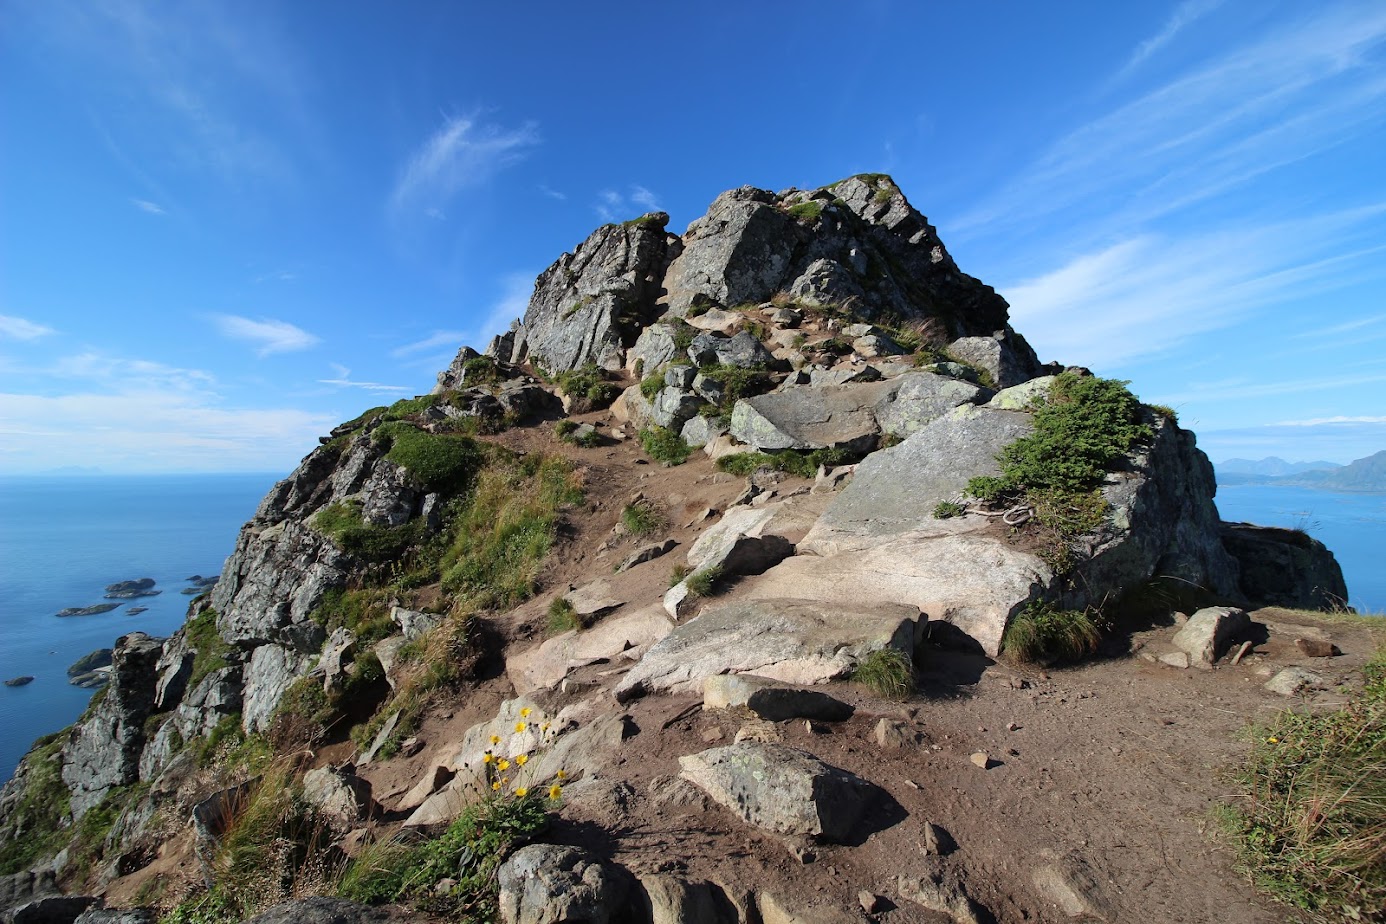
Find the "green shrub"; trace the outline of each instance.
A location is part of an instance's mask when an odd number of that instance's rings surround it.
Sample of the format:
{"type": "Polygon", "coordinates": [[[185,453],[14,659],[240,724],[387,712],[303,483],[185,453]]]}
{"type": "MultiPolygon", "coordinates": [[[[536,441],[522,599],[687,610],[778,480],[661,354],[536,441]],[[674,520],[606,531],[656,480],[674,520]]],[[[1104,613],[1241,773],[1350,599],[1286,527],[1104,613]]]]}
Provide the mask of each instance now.
{"type": "Polygon", "coordinates": [[[711,364],[700,368],[699,373],[706,378],[722,385],[723,397],[717,405],[722,411],[729,411],[737,400],[764,393],[772,387],[773,380],[764,368],[759,366],[743,367],[721,364],[711,364]]]}
{"type": "Polygon", "coordinates": [[[319,509],[310,520],[310,525],[331,539],[340,549],[370,562],[378,563],[398,559],[417,539],[417,523],[410,523],[395,527],[382,526],[365,522],[361,514],[361,504],[357,499],[331,503],[319,509]]]}
{"type": "Polygon", "coordinates": [[[565,440],[580,426],[577,422],[570,419],[564,419],[557,422],[554,429],[555,436],[561,439],[565,440]]]}
{"type": "Polygon", "coordinates": [[[388,588],[360,588],[356,589],[335,589],[327,591],[309,617],[329,633],[342,626],[351,630],[356,637],[358,648],[363,649],[395,632],[395,624],[390,615],[393,592],[388,588]]]}
{"type": "Polygon", "coordinates": [[[11,837],[0,846],[0,875],[11,875],[28,869],[35,861],[56,854],[72,834],[67,825],[70,814],[70,794],[61,777],[62,758],[61,754],[63,733],[39,740],[24,759],[27,770],[24,787],[17,802],[7,810],[5,822],[24,836],[11,837]]]}
{"type": "Polygon", "coordinates": [[[664,528],[667,524],[666,519],[653,505],[646,501],[642,501],[627,505],[623,510],[621,516],[621,523],[625,530],[632,535],[639,537],[647,536],[664,528]]]}
{"type": "Polygon", "coordinates": [[[852,679],[864,685],[879,696],[895,699],[904,699],[914,692],[913,666],[909,657],[896,648],[884,648],[870,653],[859,662],[852,675],[852,679]]]}
{"type": "Polygon", "coordinates": [[[639,430],[639,438],[646,454],[652,459],[669,466],[679,465],[687,460],[692,450],[678,432],[665,427],[655,426],[639,430]]]}
{"type": "Polygon", "coordinates": [[[503,378],[497,360],[489,356],[478,356],[465,361],[463,365],[463,386],[468,387],[499,383],[503,378]]]}
{"type": "Polygon", "coordinates": [[[1169,406],[1161,404],[1150,404],[1146,406],[1153,413],[1171,423],[1178,423],[1178,414],[1176,410],[1169,406]]]}
{"type": "Polygon", "coordinates": [[[1266,724],[1250,728],[1251,752],[1231,773],[1237,796],[1214,811],[1215,820],[1236,848],[1239,868],[1276,900],[1308,912],[1317,921],[1386,922],[1386,649],[1381,649],[1364,670],[1365,688],[1348,696],[1345,704],[1333,711],[1316,714],[1286,710],[1266,724]]]}
{"type": "Polygon", "coordinates": [[[852,460],[852,455],[841,449],[819,449],[810,451],[783,450],[772,453],[750,452],[728,454],[719,458],[715,464],[720,471],[742,476],[748,476],[763,467],[805,478],[815,477],[819,466],[831,468],[852,460]]]}
{"type": "Polygon", "coordinates": [[[964,506],[959,503],[951,501],[940,501],[935,506],[932,512],[932,516],[937,519],[947,519],[963,515],[966,511],[964,506]]]}
{"type": "Polygon", "coordinates": [[[818,220],[823,210],[823,203],[818,200],[809,200],[789,207],[788,214],[800,222],[808,224],[818,220]]]}
{"type": "Polygon", "coordinates": [[[194,650],[194,660],[186,688],[190,693],[212,672],[228,667],[232,646],[221,637],[216,627],[217,613],[212,607],[207,607],[186,622],[184,632],[186,641],[194,650]]]}
{"type": "Polygon", "coordinates": [[[619,389],[604,379],[604,372],[594,363],[587,363],[579,369],[561,373],[555,377],[556,384],[571,398],[578,402],[582,409],[574,411],[579,413],[603,407],[611,403],[619,393],[619,389]]]}
{"type": "Polygon", "coordinates": [[[593,448],[601,443],[601,435],[595,430],[590,430],[578,435],[580,425],[570,419],[566,419],[558,422],[555,426],[555,435],[564,442],[586,448],[593,448]]]}
{"type": "Polygon", "coordinates": [[[424,395],[409,399],[402,399],[389,406],[382,415],[382,419],[387,421],[404,419],[420,414],[436,405],[440,399],[438,395],[424,395]]]}
{"type": "Polygon", "coordinates": [[[1032,602],[1013,618],[1004,635],[1001,649],[1018,661],[1032,663],[1047,663],[1078,660],[1095,652],[1101,640],[1100,628],[1090,614],[1081,611],[1061,610],[1046,602],[1032,602]]]}
{"type": "Polygon", "coordinates": [[[648,401],[654,401],[664,386],[664,375],[663,366],[643,378],[640,383],[640,393],[648,401]]]}
{"type": "Polygon", "coordinates": [[[700,331],[689,324],[681,318],[675,318],[670,323],[672,339],[677,350],[681,353],[685,353],[689,348],[700,331]]]}
{"type": "Polygon", "coordinates": [[[583,628],[583,622],[576,612],[571,602],[564,597],[560,596],[554,598],[549,605],[547,613],[547,635],[556,635],[569,631],[583,628]]]}

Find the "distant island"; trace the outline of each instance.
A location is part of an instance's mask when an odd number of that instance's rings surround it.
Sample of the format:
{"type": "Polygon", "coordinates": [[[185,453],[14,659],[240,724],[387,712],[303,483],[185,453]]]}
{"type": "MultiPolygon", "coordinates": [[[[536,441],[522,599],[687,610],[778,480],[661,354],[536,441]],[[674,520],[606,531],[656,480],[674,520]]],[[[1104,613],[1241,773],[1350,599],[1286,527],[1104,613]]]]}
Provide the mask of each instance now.
{"type": "Polygon", "coordinates": [[[1274,456],[1257,461],[1237,459],[1226,460],[1215,465],[1218,483],[1225,485],[1277,485],[1294,486],[1349,493],[1386,493],[1386,449],[1345,465],[1328,462],[1287,462],[1274,456]]]}

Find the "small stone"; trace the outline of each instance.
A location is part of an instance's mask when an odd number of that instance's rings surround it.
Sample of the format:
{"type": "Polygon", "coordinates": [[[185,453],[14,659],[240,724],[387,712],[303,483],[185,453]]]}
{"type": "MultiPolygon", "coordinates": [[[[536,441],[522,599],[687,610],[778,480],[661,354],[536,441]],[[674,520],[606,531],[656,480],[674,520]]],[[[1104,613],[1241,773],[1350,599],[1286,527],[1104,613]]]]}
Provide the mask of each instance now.
{"type": "Polygon", "coordinates": [[[783,740],[776,726],[771,722],[763,720],[752,720],[742,725],[737,731],[734,737],[734,743],[740,743],[744,741],[753,741],[767,743],[775,743],[783,740]]]}
{"type": "Polygon", "coordinates": [[[817,859],[816,854],[809,846],[803,843],[796,842],[792,842],[787,845],[790,853],[801,865],[808,865],[814,863],[817,859]]]}
{"type": "Polygon", "coordinates": [[[1182,612],[1173,612],[1172,617],[1174,626],[1182,627],[1189,621],[1189,615],[1182,612]]]}
{"type": "Polygon", "coordinates": [[[1321,658],[1340,656],[1342,652],[1336,645],[1324,640],[1304,638],[1297,638],[1294,644],[1301,653],[1308,657],[1321,658]]]}
{"type": "Polygon", "coordinates": [[[720,728],[714,726],[704,729],[700,734],[700,738],[706,743],[712,743],[723,739],[723,733],[720,728]]]}
{"type": "Polygon", "coordinates": [[[858,895],[859,903],[864,913],[871,915],[877,914],[884,909],[884,898],[867,890],[861,890],[858,895]]]}
{"type": "Polygon", "coordinates": [[[971,763],[984,770],[989,769],[992,765],[992,760],[986,752],[979,751],[974,753],[970,756],[971,763]]]}
{"type": "Polygon", "coordinates": [[[1180,669],[1187,669],[1191,663],[1188,654],[1182,651],[1165,653],[1159,656],[1158,661],[1168,666],[1180,669]]]}
{"type": "Polygon", "coordinates": [[[886,718],[881,718],[875,726],[874,735],[876,742],[880,747],[890,749],[899,749],[904,747],[909,743],[906,733],[906,727],[903,723],[886,718]]]}
{"type": "Polygon", "coordinates": [[[827,734],[830,730],[828,726],[822,723],[811,720],[806,720],[805,725],[806,731],[811,734],[827,734]]]}
{"type": "Polygon", "coordinates": [[[924,841],[923,846],[925,855],[946,856],[957,848],[956,843],[950,834],[942,827],[926,821],[923,827],[924,841]]]}
{"type": "Polygon", "coordinates": [[[1015,731],[1020,729],[1023,727],[1018,724],[1014,722],[1009,722],[1006,727],[1008,731],[1015,731]]]}
{"type": "Polygon", "coordinates": [[[1264,684],[1264,688],[1271,692],[1285,696],[1291,696],[1308,689],[1320,686],[1323,681],[1321,676],[1311,671],[1297,667],[1291,667],[1280,671],[1271,680],[1264,684]]]}

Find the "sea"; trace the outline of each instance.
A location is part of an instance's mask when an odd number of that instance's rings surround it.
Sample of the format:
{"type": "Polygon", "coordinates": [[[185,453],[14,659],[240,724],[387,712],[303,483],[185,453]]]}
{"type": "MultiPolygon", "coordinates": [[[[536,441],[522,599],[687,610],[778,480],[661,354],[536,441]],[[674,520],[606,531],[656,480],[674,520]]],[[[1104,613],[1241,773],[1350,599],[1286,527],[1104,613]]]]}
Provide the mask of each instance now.
{"type": "MultiPolygon", "coordinates": [[[[71,724],[87,706],[92,692],[68,684],[67,668],[80,657],[133,630],[166,637],[182,624],[191,598],[180,593],[190,576],[219,574],[241,528],[279,476],[271,474],[116,477],[0,478],[0,680],[31,674],[35,681],[22,687],[0,687],[0,780],[7,780],[33,740],[71,724]],[[106,584],[146,577],[155,579],[160,595],[123,602],[119,608],[100,615],[58,618],[59,610],[101,603],[106,584]],[[148,608],[142,614],[128,615],[135,605],[148,608]]],[[[1220,486],[1216,500],[1223,519],[1302,528],[1334,551],[1344,571],[1352,604],[1361,611],[1386,614],[1386,569],[1380,566],[1386,547],[1386,495],[1342,494],[1282,486],[1220,486]]]]}
{"type": "Polygon", "coordinates": [[[250,519],[262,498],[282,474],[221,474],[213,475],[0,478],[0,681],[27,675],[36,678],[24,687],[0,686],[0,781],[7,780],[34,739],[69,726],[85,709],[93,692],[70,685],[66,670],[74,661],[96,649],[111,647],[118,636],[134,631],[167,637],[181,625],[192,597],[181,593],[192,575],[217,576],[234,547],[240,527],[250,519]],[[106,585],[146,577],[155,579],[160,595],[125,601],[116,609],[99,615],[59,618],[55,614],[64,609],[103,603],[106,585]],[[130,616],[133,607],[146,607],[144,612],[130,616]]]}

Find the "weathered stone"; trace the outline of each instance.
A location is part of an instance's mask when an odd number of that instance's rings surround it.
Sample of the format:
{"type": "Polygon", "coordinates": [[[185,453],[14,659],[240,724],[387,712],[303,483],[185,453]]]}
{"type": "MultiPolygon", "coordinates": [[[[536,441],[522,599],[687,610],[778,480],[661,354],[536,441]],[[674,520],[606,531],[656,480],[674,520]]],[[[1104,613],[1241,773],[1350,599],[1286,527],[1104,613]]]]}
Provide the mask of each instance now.
{"type": "Polygon", "coordinates": [[[781,682],[751,674],[742,673],[710,676],[704,682],[704,709],[744,707],[762,718],[772,722],[801,718],[833,722],[844,721],[852,716],[854,707],[820,691],[798,688],[781,682]]]}
{"type": "MultiPolygon", "coordinates": [[[[803,905],[785,900],[770,892],[762,890],[756,893],[755,901],[761,924],[859,924],[859,916],[835,905],[829,904],[815,904],[803,905]]],[[[796,844],[791,850],[802,862],[812,862],[812,851],[796,844]]]]}
{"type": "Polygon", "coordinates": [[[802,751],[776,744],[744,742],[680,758],[681,776],[698,786],[716,801],[751,824],[778,834],[814,836],[830,841],[842,841],[852,835],[870,802],[871,785],[847,772],[831,766],[802,751]]]}
{"type": "Polygon", "coordinates": [[[276,905],[259,915],[247,920],[244,924],[386,924],[393,921],[403,921],[411,919],[412,915],[396,917],[384,909],[379,909],[338,898],[313,897],[295,899],[276,905]]]}
{"type": "Polygon", "coordinates": [[[614,691],[622,701],[657,691],[700,692],[707,677],[725,673],[751,673],[796,684],[811,685],[847,675],[866,654],[889,646],[911,655],[918,609],[907,606],[854,607],[846,605],[822,605],[817,600],[769,599],[708,604],[698,616],[677,628],[650,648],[644,658],[627,673],[614,691]]]}
{"type": "Polygon", "coordinates": [[[386,679],[392,689],[397,689],[400,678],[398,669],[400,650],[408,643],[403,636],[393,636],[377,643],[373,650],[380,663],[386,679]]]}
{"type": "Polygon", "coordinates": [[[76,917],[72,924],[154,924],[159,919],[155,911],[143,908],[125,909],[121,910],[117,909],[91,908],[76,917]]]}
{"type": "Polygon", "coordinates": [[[1045,371],[1029,344],[1006,324],[1005,329],[997,331],[994,335],[961,338],[948,345],[949,353],[962,361],[984,371],[998,387],[1006,388],[1023,383],[1040,375],[1045,371]]]}
{"type": "Polygon", "coordinates": [[[1338,646],[1326,640],[1305,638],[1296,638],[1295,643],[1296,648],[1307,657],[1322,658],[1336,657],[1342,653],[1338,646]]]}
{"type": "Polygon", "coordinates": [[[638,364],[642,375],[649,375],[672,360],[679,352],[671,326],[663,323],[657,323],[644,328],[627,354],[627,367],[633,371],[638,364]]]}
{"type": "Polygon", "coordinates": [[[1106,896],[1100,877],[1081,855],[1072,854],[1057,862],[1047,864],[1034,870],[1031,879],[1036,889],[1045,900],[1056,906],[1066,917],[1114,923],[1120,920],[1118,911],[1106,896]]]}
{"type": "Polygon", "coordinates": [[[971,383],[926,372],[915,372],[891,378],[889,388],[883,388],[873,410],[882,432],[899,437],[908,437],[933,421],[943,417],[957,408],[986,400],[990,392],[971,383]]]}
{"type": "Polygon", "coordinates": [[[397,606],[392,606],[390,613],[391,619],[399,626],[403,636],[407,640],[413,640],[427,633],[442,623],[443,617],[436,614],[411,610],[397,606]]]}
{"type": "Polygon", "coordinates": [[[395,711],[390,714],[382,725],[369,746],[358,756],[356,763],[361,766],[369,765],[379,752],[390,739],[400,720],[400,711],[395,711]]]}
{"type": "Polygon", "coordinates": [[[926,821],[923,825],[923,834],[924,838],[923,847],[925,854],[931,856],[947,856],[957,849],[956,841],[947,830],[936,824],[926,821]]]}
{"type": "Polygon", "coordinates": [[[144,722],[153,711],[158,677],[157,668],[163,645],[162,640],[137,632],[121,637],[114,646],[110,685],[105,696],[84,719],[73,727],[63,746],[62,780],[71,793],[70,806],[74,820],[78,820],[98,804],[112,788],[131,784],[138,780],[140,756],[145,743],[144,722]]]}
{"type": "Polygon", "coordinates": [[[815,388],[805,387],[738,400],[733,408],[729,431],[737,439],[758,451],[791,449],[806,450],[825,448],[838,448],[850,451],[865,451],[873,446],[880,431],[872,408],[879,396],[872,384],[815,388]]]}
{"type": "Polygon", "coordinates": [[[814,388],[878,381],[882,378],[881,373],[872,365],[841,364],[829,369],[814,368],[810,371],[808,384],[814,388]]]}
{"type": "Polygon", "coordinates": [[[1322,686],[1323,679],[1319,674],[1300,667],[1288,667],[1278,672],[1271,680],[1264,684],[1264,688],[1271,692],[1284,696],[1293,696],[1307,689],[1322,686]]]}
{"type": "Polygon", "coordinates": [[[1207,607],[1196,612],[1171,640],[1174,645],[1188,655],[1192,666],[1207,669],[1223,654],[1234,639],[1250,627],[1250,620],[1243,610],[1230,607],[1207,607]]]}
{"type": "Polygon", "coordinates": [[[566,253],[539,276],[523,319],[524,346],[530,359],[550,372],[572,371],[590,362],[610,371],[623,367],[625,348],[632,345],[635,332],[654,318],[660,281],[669,257],[669,239],[664,230],[668,215],[655,213],[622,225],[605,225],[597,229],[570,254],[566,253]]]}
{"type": "Polygon", "coordinates": [[[701,599],[692,593],[685,579],[670,588],[664,595],[662,599],[662,605],[667,614],[676,621],[680,620],[690,615],[701,599]]]}
{"type": "Polygon", "coordinates": [[[664,387],[657,395],[651,407],[650,418],[655,425],[678,431],[690,420],[697,415],[704,402],[696,394],[674,387],[664,387]]]}
{"type": "Polygon", "coordinates": [[[661,542],[651,543],[643,546],[632,553],[617,566],[616,573],[622,573],[640,565],[661,557],[671,551],[678,545],[677,540],[667,539],[661,542]]]}
{"type": "Polygon", "coordinates": [[[1190,657],[1186,652],[1182,651],[1171,652],[1160,655],[1157,660],[1165,665],[1179,669],[1187,669],[1190,665],[1190,657]]]}
{"type": "Polygon", "coordinates": [[[775,364],[774,357],[755,336],[748,331],[741,331],[730,337],[708,332],[697,335],[687,351],[688,356],[695,366],[722,365],[749,368],[760,366],[769,367],[775,364]]]}
{"type": "Polygon", "coordinates": [[[900,875],[897,879],[897,891],[901,898],[919,905],[931,911],[949,916],[955,924],[981,924],[980,909],[959,884],[942,875],[930,875],[922,877],[900,875]]]}
{"type": "Polygon", "coordinates": [[[578,848],[546,844],[533,844],[520,849],[502,864],[498,872],[500,917],[505,924],[567,924],[574,921],[589,924],[605,924],[620,908],[628,889],[628,883],[594,857],[578,848]]]}
{"type": "Polygon", "coordinates": [[[371,784],[354,773],[329,766],[308,771],[303,778],[303,798],[310,804],[339,831],[348,830],[368,816],[374,803],[371,794],[371,784]]]}
{"type": "Polygon", "coordinates": [[[902,355],[908,352],[890,337],[879,332],[858,337],[852,343],[852,349],[858,355],[869,358],[902,355]]]}
{"type": "Polygon", "coordinates": [[[688,881],[675,876],[659,873],[652,873],[638,877],[636,900],[642,911],[641,920],[654,924],[738,924],[738,916],[734,907],[719,887],[704,881],[688,881]]]}
{"type": "Polygon", "coordinates": [[[637,429],[643,429],[653,422],[654,404],[642,394],[639,384],[628,387],[613,403],[610,410],[618,422],[630,424],[637,429]]]}
{"type": "Polygon", "coordinates": [[[1240,565],[1239,585],[1242,595],[1252,607],[1274,606],[1308,609],[1331,610],[1347,605],[1348,592],[1340,568],[1332,552],[1321,543],[1301,531],[1239,523],[1221,523],[1221,543],[1240,565]]]}
{"type": "Polygon", "coordinates": [[[682,427],[680,434],[685,443],[692,448],[701,448],[727,432],[727,428],[714,420],[696,413],[682,427]]]}
{"type": "Polygon", "coordinates": [[[987,407],[1001,410],[1024,411],[1029,410],[1047,397],[1056,378],[1055,376],[1041,376],[1020,384],[999,390],[987,403],[987,407]]]}
{"type": "Polygon", "coordinates": [[[308,655],[279,645],[265,644],[254,649],[244,675],[244,706],[242,714],[242,724],[247,731],[258,732],[267,729],[279,701],[291,685],[310,668],[313,659],[308,655]]]}
{"type": "Polygon", "coordinates": [[[101,903],[100,899],[93,896],[69,895],[49,895],[32,899],[11,909],[4,917],[6,924],[72,924],[78,916],[92,907],[101,903]]]}
{"type": "Polygon", "coordinates": [[[690,366],[684,365],[678,365],[667,368],[664,375],[664,387],[686,390],[693,387],[694,382],[698,377],[698,370],[690,366]]]}
{"type": "Polygon", "coordinates": [[[355,656],[355,634],[345,626],[338,626],[325,642],[315,671],[323,676],[324,692],[330,695],[340,692],[344,688],[347,672],[355,656]]]}
{"type": "Polygon", "coordinates": [[[778,516],[783,508],[782,503],[759,508],[739,507],[727,511],[719,522],[703,532],[694,543],[687,554],[689,567],[695,571],[718,567],[724,574],[741,575],[759,574],[791,554],[794,549],[793,544],[776,530],[776,524],[785,525],[789,520],[778,516]]]}
{"type": "Polygon", "coordinates": [[[879,747],[887,749],[901,749],[911,743],[911,737],[906,733],[907,726],[901,722],[883,717],[876,723],[873,733],[874,739],[879,747]]]}
{"type": "Polygon", "coordinates": [[[577,664],[589,663],[598,659],[609,659],[630,648],[652,645],[671,631],[673,624],[660,606],[652,606],[627,614],[610,617],[585,630],[566,632],[546,640],[540,646],[506,657],[506,672],[517,693],[523,695],[538,689],[554,687],[577,664]]]}
{"type": "Polygon", "coordinates": [[[624,601],[612,596],[610,583],[604,579],[598,579],[564,594],[564,598],[571,604],[576,615],[586,618],[600,616],[624,605],[624,601]]]}
{"type": "Polygon", "coordinates": [[[711,308],[700,314],[686,316],[685,319],[689,325],[699,330],[731,335],[745,320],[744,316],[738,313],[715,308],[711,308]]]}

